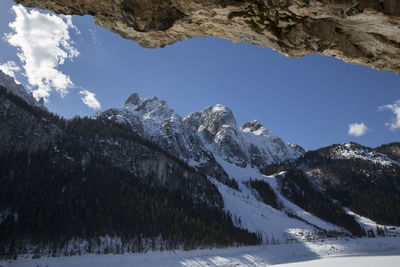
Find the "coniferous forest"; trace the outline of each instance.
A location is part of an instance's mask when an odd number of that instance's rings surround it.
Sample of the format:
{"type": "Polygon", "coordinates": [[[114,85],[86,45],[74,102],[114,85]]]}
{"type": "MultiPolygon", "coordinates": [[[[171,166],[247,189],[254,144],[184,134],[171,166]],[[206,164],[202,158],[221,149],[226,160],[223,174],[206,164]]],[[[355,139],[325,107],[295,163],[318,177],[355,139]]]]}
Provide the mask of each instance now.
{"type": "MultiPolygon", "coordinates": [[[[125,125],[114,122],[80,117],[66,120],[39,107],[32,106],[0,86],[0,258],[13,258],[25,253],[54,256],[86,253],[110,253],[141,252],[156,250],[188,249],[261,244],[261,233],[253,233],[235,226],[229,213],[224,210],[224,202],[215,184],[210,181],[205,174],[155,144],[133,132],[125,125]]],[[[271,165],[260,171],[267,175],[276,175],[280,192],[283,196],[303,209],[326,221],[346,229],[353,236],[374,235],[372,230],[365,231],[343,207],[347,207],[359,214],[384,224],[400,225],[400,167],[396,165],[387,167],[359,159],[333,159],[330,155],[332,146],[307,153],[295,162],[279,165],[271,165]],[[318,175],[309,175],[317,169],[318,175]]],[[[286,211],[273,189],[264,181],[250,179],[245,185],[254,189],[262,202],[298,220],[307,221],[286,211]]],[[[387,153],[395,160],[398,156],[398,144],[390,144],[376,149],[387,153]]],[[[226,184],[233,190],[240,189],[236,181],[226,184]]],[[[382,228],[376,234],[383,233],[382,228]]]]}
{"type": "MultiPolygon", "coordinates": [[[[171,192],[161,187],[149,186],[134,175],[114,167],[108,161],[101,158],[93,158],[90,163],[84,166],[78,161],[59,161],[54,159],[49,151],[37,151],[30,154],[23,152],[5,154],[0,156],[0,177],[2,186],[0,192],[1,209],[12,213],[0,225],[0,237],[1,243],[0,252],[4,255],[12,256],[17,246],[28,240],[35,244],[46,245],[50,244],[55,248],[62,248],[66,241],[76,238],[95,240],[104,235],[119,237],[125,242],[136,240],[136,246],[132,247],[133,251],[142,252],[145,246],[140,239],[164,240],[165,249],[175,249],[182,246],[187,249],[200,247],[257,244],[260,240],[257,235],[234,227],[230,215],[217,208],[211,208],[204,204],[196,204],[190,196],[180,191],[171,192]],[[10,249],[6,244],[15,244],[10,249]]],[[[94,245],[89,251],[94,249],[94,245]]]]}
{"type": "Polygon", "coordinates": [[[105,124],[100,121],[77,118],[67,121],[44,110],[29,105],[15,96],[8,93],[2,88],[1,92],[2,101],[9,104],[6,111],[8,125],[19,131],[23,122],[35,130],[43,128],[51,142],[45,149],[21,149],[14,145],[15,133],[10,137],[6,131],[5,138],[9,138],[11,145],[3,142],[0,157],[0,257],[12,257],[32,249],[38,254],[49,251],[51,255],[70,254],[72,250],[68,250],[70,240],[84,240],[86,244],[82,252],[98,253],[141,252],[151,249],[171,250],[179,248],[187,249],[258,244],[261,240],[259,235],[234,227],[230,214],[224,212],[222,200],[216,188],[201,174],[197,174],[196,170],[164,151],[156,145],[139,137],[121,125],[105,124]],[[126,152],[123,147],[117,156],[109,156],[104,142],[113,145],[117,142],[127,144],[136,149],[137,161],[150,156],[159,157],[168,163],[166,172],[171,175],[170,180],[179,186],[164,184],[148,174],[144,177],[138,176],[139,171],[117,167],[126,152]],[[115,247],[104,246],[101,241],[103,237],[119,238],[120,243],[115,247]],[[25,113],[31,116],[29,120],[23,121],[17,117],[25,113]],[[186,176],[197,180],[188,181],[186,176]]]}
{"type": "MultiPolygon", "coordinates": [[[[286,194],[293,193],[289,197],[298,204],[318,216],[321,211],[321,217],[327,220],[335,223],[335,216],[330,220],[328,217],[332,215],[327,212],[327,217],[323,216],[324,210],[329,206],[321,207],[314,206],[328,204],[328,202],[321,201],[321,197],[327,196],[332,200],[338,201],[341,206],[347,207],[356,213],[371,219],[381,224],[392,225],[400,225],[400,166],[394,164],[390,166],[382,166],[381,164],[356,158],[348,159],[330,159],[329,152],[334,146],[320,149],[320,150],[307,152],[304,157],[291,164],[277,165],[272,165],[265,168],[261,171],[266,175],[270,175],[284,171],[286,172],[285,179],[282,180],[286,187],[286,194]],[[308,177],[302,169],[313,170],[318,170],[319,179],[312,177],[308,177]],[[318,185],[325,192],[322,194],[315,189],[311,182],[318,185]],[[295,188],[301,188],[306,193],[296,194],[295,188]]],[[[398,143],[393,143],[377,148],[376,151],[398,151],[398,143]]],[[[345,228],[358,235],[359,233],[355,225],[351,226],[345,228]]],[[[387,153],[396,159],[396,153],[387,153]]],[[[343,222],[351,222],[343,216],[343,222]]]]}

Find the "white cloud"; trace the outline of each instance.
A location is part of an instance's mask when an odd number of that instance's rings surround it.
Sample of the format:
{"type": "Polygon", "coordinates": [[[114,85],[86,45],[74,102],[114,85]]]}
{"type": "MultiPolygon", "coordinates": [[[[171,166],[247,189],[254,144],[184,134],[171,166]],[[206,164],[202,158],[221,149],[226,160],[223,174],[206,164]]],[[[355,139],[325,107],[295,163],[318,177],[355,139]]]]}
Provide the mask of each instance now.
{"type": "Polygon", "coordinates": [[[363,135],[370,129],[363,123],[354,123],[349,125],[349,129],[348,134],[351,135],[358,137],[363,135]]]}
{"type": "Polygon", "coordinates": [[[101,105],[97,99],[95,94],[87,90],[82,90],[78,93],[82,95],[81,99],[85,105],[86,104],[89,107],[96,110],[101,108],[101,105]]]}
{"type": "Polygon", "coordinates": [[[12,6],[16,16],[15,21],[8,25],[13,29],[13,33],[7,34],[5,37],[9,44],[18,47],[18,56],[22,62],[25,73],[29,83],[33,90],[33,94],[36,99],[44,98],[47,101],[52,90],[56,90],[62,96],[68,93],[68,89],[72,88],[74,85],[69,76],[57,69],[58,66],[64,64],[65,60],[74,58],[80,54],[74,47],[70,37],[69,29],[77,29],[73,24],[70,16],[61,16],[44,13],[34,10],[29,11],[21,6],[12,6]]]}
{"type": "Polygon", "coordinates": [[[391,130],[395,130],[400,128],[400,100],[398,100],[391,104],[385,105],[378,108],[378,111],[383,111],[387,110],[393,112],[395,116],[395,117],[391,123],[386,123],[385,125],[389,127],[390,127],[391,130]]]}
{"type": "Polygon", "coordinates": [[[13,61],[7,61],[7,62],[1,65],[0,66],[0,70],[2,71],[6,74],[14,78],[15,82],[19,84],[21,83],[16,79],[15,72],[18,72],[22,69],[13,61]]]}

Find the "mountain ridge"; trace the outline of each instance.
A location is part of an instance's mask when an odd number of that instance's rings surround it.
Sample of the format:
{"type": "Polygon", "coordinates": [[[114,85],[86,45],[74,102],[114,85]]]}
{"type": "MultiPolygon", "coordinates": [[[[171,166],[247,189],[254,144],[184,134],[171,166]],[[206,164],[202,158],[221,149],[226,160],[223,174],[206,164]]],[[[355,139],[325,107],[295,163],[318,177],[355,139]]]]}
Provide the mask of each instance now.
{"type": "Polygon", "coordinates": [[[120,109],[111,109],[96,113],[93,118],[107,119],[130,125],[133,131],[152,141],[157,143],[180,158],[196,165],[201,165],[201,162],[208,161],[211,154],[215,156],[222,156],[231,161],[244,167],[248,164],[263,166],[272,163],[280,163],[286,161],[292,161],[304,154],[304,150],[299,146],[286,143],[258,122],[254,121],[246,123],[239,127],[231,109],[220,104],[204,108],[201,112],[194,112],[183,118],[167,105],[166,102],[155,97],[149,98],[140,98],[138,94],[134,92],[120,109]],[[255,158],[251,158],[250,154],[257,154],[255,158]],[[257,130],[253,129],[257,125],[257,130]]]}
{"type": "MultiPolygon", "coordinates": [[[[400,179],[400,167],[397,160],[400,144],[393,143],[370,149],[355,143],[338,144],[307,152],[293,145],[285,143],[259,122],[255,120],[238,125],[231,110],[223,105],[216,105],[182,117],[156,97],[141,99],[138,94],[132,94],[121,109],[109,109],[89,117],[66,120],[26,101],[0,85],[0,184],[0,238],[0,257],[21,254],[18,244],[23,248],[27,243],[18,243],[31,237],[47,242],[55,242],[54,255],[59,255],[62,247],[69,242],[87,242],[86,253],[105,253],[121,251],[140,252],[150,249],[192,249],[205,246],[226,245],[273,244],[292,241],[303,242],[341,236],[400,235],[396,225],[400,225],[400,179]],[[93,239],[108,240],[101,235],[111,235],[124,241],[115,246],[98,241],[97,246],[93,239]],[[60,244],[60,232],[56,225],[64,226],[68,236],[61,236],[67,243],[60,244]],[[40,188],[45,188],[46,197],[31,192],[38,192],[40,188]],[[102,223],[93,226],[92,217],[102,223]],[[374,219],[366,224],[363,217],[374,219]],[[129,227],[130,222],[135,222],[135,227],[129,227]],[[42,228],[31,228],[38,223],[42,228]],[[130,210],[129,216],[125,211],[125,206],[130,210]]],[[[79,251],[68,247],[64,249],[72,254],[79,251]]],[[[43,247],[32,245],[40,251],[43,247]]]]}
{"type": "Polygon", "coordinates": [[[28,93],[25,89],[22,84],[18,84],[13,77],[10,76],[6,74],[2,71],[0,69],[0,85],[4,87],[10,92],[18,96],[28,103],[28,104],[39,107],[43,109],[46,109],[44,105],[44,100],[43,98],[38,101],[33,97],[32,93],[28,93]]]}

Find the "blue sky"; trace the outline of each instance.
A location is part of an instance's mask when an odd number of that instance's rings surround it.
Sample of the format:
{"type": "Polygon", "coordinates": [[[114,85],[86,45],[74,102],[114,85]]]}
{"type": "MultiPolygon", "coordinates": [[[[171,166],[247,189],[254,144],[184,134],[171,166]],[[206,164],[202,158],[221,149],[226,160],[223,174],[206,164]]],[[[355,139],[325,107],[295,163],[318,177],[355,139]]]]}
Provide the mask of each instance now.
{"type": "MultiPolygon", "coordinates": [[[[370,146],[375,146],[385,143],[399,141],[400,128],[394,123],[390,129],[389,124],[397,119],[395,112],[399,106],[394,105],[400,98],[400,77],[394,73],[378,71],[364,66],[349,65],[337,59],[313,55],[295,59],[290,59],[280,55],[275,51],[243,43],[235,44],[229,41],[213,38],[195,38],[160,49],[144,49],[132,41],[124,39],[94,24],[90,16],[81,17],[73,16],[71,22],[75,28],[68,28],[68,42],[80,55],[65,57],[65,62],[55,67],[59,73],[68,76],[72,84],[63,98],[56,90],[49,91],[47,106],[49,110],[68,118],[78,115],[90,115],[97,111],[82,103],[81,98],[85,95],[79,92],[87,91],[94,94],[101,105],[101,110],[113,107],[120,107],[131,93],[136,92],[143,97],[156,96],[167,101],[168,105],[183,116],[211,105],[222,104],[232,109],[239,124],[255,119],[261,121],[264,125],[286,141],[301,145],[307,150],[342,142],[353,141],[370,146]],[[361,129],[362,136],[349,135],[349,126],[353,123],[364,123],[368,130],[361,129]],[[392,104],[379,112],[378,107],[392,104]]],[[[2,0],[0,4],[0,33],[2,37],[0,41],[0,65],[12,60],[22,69],[15,74],[17,79],[28,88],[29,83],[24,75],[23,63],[17,55],[18,47],[11,45],[6,34],[15,32],[8,25],[15,20],[16,14],[11,8],[15,3],[10,0],[2,0]]],[[[31,84],[31,90],[38,89],[31,84]]]]}

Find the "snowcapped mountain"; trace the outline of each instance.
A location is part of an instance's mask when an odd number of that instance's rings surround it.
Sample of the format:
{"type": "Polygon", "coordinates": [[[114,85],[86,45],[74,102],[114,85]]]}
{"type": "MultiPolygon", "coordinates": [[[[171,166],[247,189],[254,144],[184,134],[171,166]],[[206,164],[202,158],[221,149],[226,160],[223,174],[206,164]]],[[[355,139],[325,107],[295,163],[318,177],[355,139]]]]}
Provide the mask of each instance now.
{"type": "Polygon", "coordinates": [[[123,107],[119,109],[109,109],[94,116],[111,120],[129,125],[133,131],[137,133],[141,136],[158,144],[171,153],[182,159],[192,159],[195,161],[200,161],[204,159],[206,153],[200,139],[192,132],[187,130],[180,115],[173,110],[169,108],[165,101],[160,100],[156,97],[148,98],[139,98],[138,94],[132,94],[126,101],[123,107]]]}
{"type": "MultiPolygon", "coordinates": [[[[385,167],[398,163],[390,157],[373,149],[353,143],[337,145],[306,153],[301,147],[285,142],[256,120],[250,121],[239,126],[232,112],[229,108],[219,104],[191,114],[184,118],[168,106],[166,102],[155,97],[149,98],[140,98],[138,94],[132,94],[121,108],[116,108],[97,113],[91,118],[105,123],[114,122],[128,126],[131,131],[148,140],[155,143],[165,150],[208,176],[209,181],[216,186],[224,201],[224,209],[230,213],[235,220],[235,225],[260,234],[265,242],[277,239],[282,241],[295,238],[302,232],[319,232],[323,229],[340,233],[363,234],[352,217],[346,217],[345,211],[331,203],[331,196],[319,191],[331,188],[323,187],[323,178],[319,179],[320,159],[324,162],[331,160],[346,160],[346,172],[352,169],[352,159],[362,160],[374,164],[380,164],[385,167]],[[277,165],[288,166],[288,176],[273,172],[267,177],[260,171],[277,165]],[[275,197],[280,204],[275,207],[263,199],[266,195],[275,197]],[[302,171],[294,172],[290,169],[301,165],[306,166],[307,175],[302,171]],[[326,209],[335,209],[337,217],[324,213],[326,209]],[[307,202],[320,203],[311,206],[307,202]],[[318,162],[313,165],[308,162],[318,162]],[[311,180],[311,186],[306,182],[311,180]]],[[[325,172],[323,176],[335,184],[345,183],[345,177],[325,172]]],[[[361,174],[366,173],[366,167],[361,167],[361,174]]]]}
{"type": "MultiPolygon", "coordinates": [[[[97,113],[91,118],[62,119],[49,113],[30,108],[2,89],[0,93],[0,138],[0,159],[6,168],[0,178],[13,182],[3,183],[10,187],[2,192],[10,194],[8,208],[0,212],[0,221],[9,221],[7,225],[0,222],[1,233],[9,233],[10,226],[19,223],[10,215],[16,214],[27,221],[20,226],[32,225],[32,220],[42,218],[26,215],[31,209],[23,197],[30,194],[19,194],[17,209],[13,193],[15,187],[25,191],[26,185],[15,178],[24,180],[28,172],[31,188],[48,186],[47,192],[62,192],[48,196],[51,200],[42,205],[41,198],[35,198],[36,208],[46,210],[51,225],[58,225],[57,218],[70,224],[76,209],[67,202],[52,209],[44,209],[46,203],[57,203],[58,197],[68,198],[81,209],[81,214],[87,214],[89,203],[102,211],[75,225],[73,238],[82,238],[80,228],[92,229],[93,216],[97,216],[95,221],[114,222],[107,219],[114,218],[119,222],[93,234],[98,235],[118,230],[120,239],[135,227],[122,230],[121,225],[130,225],[135,219],[153,219],[138,222],[143,227],[151,227],[156,236],[154,246],[149,235],[146,243],[157,248],[172,248],[181,242],[194,249],[197,244],[180,237],[171,244],[170,239],[159,240],[159,231],[166,227],[151,224],[155,222],[163,223],[174,214],[181,219],[182,207],[189,216],[198,216],[192,220],[172,220],[167,226],[178,222],[194,224],[169,229],[174,236],[183,229],[192,231],[179,236],[186,237],[201,232],[194,240],[212,240],[216,236],[211,228],[215,226],[232,238],[239,238],[244,232],[243,244],[301,242],[333,236],[364,236],[371,233],[382,234],[382,230],[372,229],[374,225],[400,225],[399,144],[395,143],[373,149],[353,143],[332,146],[305,153],[301,147],[286,143],[256,120],[238,126],[232,111],[223,105],[216,105],[182,118],[163,101],[156,98],[140,98],[138,94],[131,95],[122,107],[97,113]],[[15,156],[18,160],[9,160],[9,153],[23,151],[15,156]],[[137,207],[142,216],[131,216],[137,207]],[[374,220],[360,225],[364,217],[374,220]],[[194,228],[199,222],[204,224],[200,229],[194,228]],[[149,215],[155,208],[159,208],[159,212],[149,215]],[[78,197],[84,200],[79,203],[74,200],[78,197]],[[225,223],[232,228],[219,227],[225,223]],[[30,160],[37,162],[30,168],[30,160]],[[43,177],[41,173],[49,173],[48,177],[43,177]],[[99,195],[105,200],[99,203],[99,195]],[[59,210],[61,216],[54,216],[59,210]]],[[[135,236],[144,237],[140,231],[127,243],[100,251],[127,251],[131,246],[142,250],[144,246],[135,236]]],[[[17,91],[18,87],[7,78],[12,91],[17,91]]],[[[37,234],[36,229],[28,229],[27,234],[37,234]]],[[[87,253],[94,253],[88,246],[87,253]]],[[[49,232],[47,225],[43,234],[49,232]]]]}
{"type": "Polygon", "coordinates": [[[366,147],[360,145],[355,143],[345,143],[335,147],[332,151],[333,153],[332,158],[341,159],[346,159],[355,158],[373,162],[373,163],[388,166],[395,164],[400,166],[400,163],[393,160],[386,155],[378,152],[373,149],[366,147]]]}
{"type": "Polygon", "coordinates": [[[221,166],[221,160],[217,163],[216,158],[244,167],[248,165],[260,168],[272,163],[280,163],[295,160],[303,155],[304,151],[301,147],[285,143],[278,137],[274,135],[257,121],[248,122],[241,127],[238,126],[231,110],[223,105],[205,108],[202,112],[193,112],[184,119],[167,105],[166,102],[155,97],[149,98],[141,98],[135,93],[130,96],[122,107],[118,109],[112,109],[96,113],[92,118],[113,121],[128,125],[132,131],[149,140],[158,144],[165,150],[204,172],[208,175],[216,178],[224,183],[229,184],[230,179],[221,166]]]}
{"type": "Polygon", "coordinates": [[[216,105],[213,107],[206,107],[203,111],[192,113],[184,119],[185,124],[191,129],[198,132],[205,144],[218,156],[231,163],[233,163],[241,167],[246,167],[248,164],[260,168],[270,164],[276,164],[295,160],[304,154],[304,149],[298,146],[286,143],[281,139],[275,135],[268,129],[263,126],[256,120],[248,122],[239,127],[230,109],[222,105],[216,105]]]}
{"type": "Polygon", "coordinates": [[[208,175],[216,177],[223,183],[228,184],[230,179],[222,168],[216,161],[213,156],[206,148],[200,138],[195,131],[188,130],[180,115],[173,110],[169,108],[165,101],[160,100],[156,97],[148,98],[140,98],[138,94],[132,94],[120,109],[110,109],[103,112],[99,112],[92,117],[96,119],[109,120],[128,125],[132,131],[149,140],[157,144],[167,151],[180,159],[197,168],[208,175]]]}
{"type": "Polygon", "coordinates": [[[400,163],[392,158],[386,154],[380,152],[379,149],[375,149],[351,142],[352,143],[345,143],[337,145],[333,145],[325,148],[320,149],[317,151],[318,155],[334,160],[356,159],[366,161],[375,164],[377,164],[383,167],[388,167],[394,165],[400,166],[400,163]]]}
{"type": "Polygon", "coordinates": [[[13,77],[10,76],[6,74],[2,71],[0,69],[0,85],[6,88],[8,92],[10,92],[18,96],[24,100],[29,104],[33,106],[36,106],[45,109],[43,100],[42,98],[39,102],[34,98],[32,94],[29,94],[21,84],[17,84],[13,77]]]}

